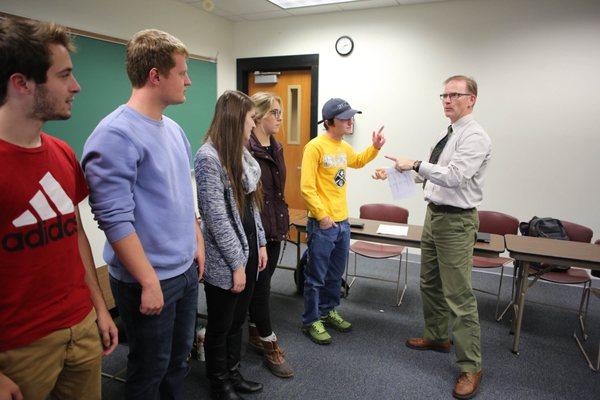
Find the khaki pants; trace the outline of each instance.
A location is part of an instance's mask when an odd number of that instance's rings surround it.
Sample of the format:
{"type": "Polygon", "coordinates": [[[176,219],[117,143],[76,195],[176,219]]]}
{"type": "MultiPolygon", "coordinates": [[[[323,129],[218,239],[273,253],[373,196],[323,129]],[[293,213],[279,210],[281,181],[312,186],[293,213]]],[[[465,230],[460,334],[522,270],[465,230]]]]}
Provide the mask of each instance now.
{"type": "Polygon", "coordinates": [[[57,399],[100,400],[101,386],[101,357],[102,349],[97,328],[95,311],[93,309],[82,321],[70,328],[58,330],[28,345],[0,353],[0,371],[14,381],[19,387],[26,400],[43,400],[49,395],[57,399]]]}
{"type": "Polygon", "coordinates": [[[426,214],[421,243],[421,266],[420,283],[425,324],[423,337],[428,340],[441,341],[448,340],[448,327],[450,313],[453,318],[452,330],[457,362],[462,372],[478,372],[481,368],[480,327],[478,316],[477,302],[473,293],[471,278],[473,249],[479,224],[477,210],[453,213],[437,212],[428,207],[426,214]]]}

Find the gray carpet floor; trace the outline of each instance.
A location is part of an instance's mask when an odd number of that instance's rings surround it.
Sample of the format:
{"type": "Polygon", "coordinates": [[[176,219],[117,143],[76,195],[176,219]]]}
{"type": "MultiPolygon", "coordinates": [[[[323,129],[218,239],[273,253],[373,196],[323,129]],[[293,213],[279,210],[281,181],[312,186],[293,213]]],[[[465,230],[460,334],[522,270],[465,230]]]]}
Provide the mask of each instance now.
{"type": "MultiPolygon", "coordinates": [[[[286,351],[286,358],[295,371],[295,377],[287,380],[276,378],[262,364],[262,356],[248,347],[244,349],[242,372],[244,377],[264,383],[263,393],[243,396],[250,399],[449,399],[458,374],[453,353],[416,352],[405,347],[404,343],[407,338],[420,335],[423,327],[421,301],[418,286],[418,264],[411,262],[408,269],[408,287],[401,307],[394,306],[396,284],[358,278],[339,308],[340,313],[354,324],[353,332],[343,334],[332,331],[333,343],[327,346],[319,346],[311,342],[300,330],[300,316],[303,310],[303,299],[295,293],[292,271],[277,270],[272,281],[272,321],[281,346],[286,351]]],[[[509,317],[498,323],[494,320],[495,296],[477,292],[480,317],[484,376],[477,399],[600,399],[600,374],[590,371],[571,336],[577,327],[576,309],[579,304],[581,288],[538,282],[528,293],[521,339],[521,354],[517,357],[511,353],[512,337],[509,333],[509,317]]],[[[208,386],[203,362],[192,359],[184,390],[186,399],[209,399],[208,386]]],[[[374,261],[358,257],[359,273],[394,279],[399,264],[392,260],[374,261]]],[[[600,299],[591,298],[588,322],[591,338],[585,346],[596,356],[600,339],[600,299]]],[[[104,359],[103,371],[112,373],[126,367],[127,346],[120,346],[115,353],[104,359]]],[[[492,291],[498,288],[499,275],[474,270],[473,286],[492,291]]],[[[103,399],[123,399],[123,384],[103,377],[103,399]]],[[[295,246],[288,244],[281,264],[291,266],[295,265],[295,246]]],[[[513,272],[509,268],[503,291],[503,299],[509,300],[513,272]]],[[[204,292],[200,290],[199,309],[205,311],[204,292]]],[[[418,255],[410,254],[409,260],[418,262],[418,255]]],[[[593,286],[600,286],[596,279],[593,286]]],[[[353,265],[353,254],[349,263],[353,265]]]]}

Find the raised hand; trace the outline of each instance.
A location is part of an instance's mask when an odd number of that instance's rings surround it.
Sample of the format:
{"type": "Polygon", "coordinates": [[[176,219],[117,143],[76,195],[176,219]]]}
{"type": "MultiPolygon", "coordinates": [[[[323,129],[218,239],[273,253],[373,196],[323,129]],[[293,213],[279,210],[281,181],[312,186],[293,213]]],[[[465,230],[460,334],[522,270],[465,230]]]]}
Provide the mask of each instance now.
{"type": "Polygon", "coordinates": [[[384,126],[381,126],[377,132],[373,130],[372,137],[372,142],[374,147],[379,150],[384,145],[386,140],[383,132],[384,126]]]}

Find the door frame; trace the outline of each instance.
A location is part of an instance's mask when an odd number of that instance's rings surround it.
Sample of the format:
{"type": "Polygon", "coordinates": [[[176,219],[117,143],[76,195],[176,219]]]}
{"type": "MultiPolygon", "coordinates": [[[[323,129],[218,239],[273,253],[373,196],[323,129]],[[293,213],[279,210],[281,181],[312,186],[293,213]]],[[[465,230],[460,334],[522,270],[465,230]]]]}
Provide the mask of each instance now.
{"type": "Polygon", "coordinates": [[[239,58],[236,60],[237,70],[237,90],[248,93],[248,73],[254,71],[274,71],[297,70],[310,70],[311,74],[310,125],[310,137],[311,139],[317,136],[318,109],[318,82],[319,54],[306,54],[304,55],[276,56],[271,57],[239,58]]]}

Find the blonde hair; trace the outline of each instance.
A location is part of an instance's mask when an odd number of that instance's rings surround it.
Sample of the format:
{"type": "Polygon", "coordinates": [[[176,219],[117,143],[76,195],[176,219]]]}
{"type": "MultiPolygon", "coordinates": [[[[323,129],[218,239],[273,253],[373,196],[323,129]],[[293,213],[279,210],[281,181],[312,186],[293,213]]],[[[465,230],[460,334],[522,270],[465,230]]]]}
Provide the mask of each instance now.
{"type": "Polygon", "coordinates": [[[128,76],[134,88],[138,88],[142,87],[146,84],[150,70],[155,67],[162,74],[168,76],[169,71],[175,66],[174,54],[181,54],[188,58],[189,54],[187,48],[180,40],[166,32],[154,29],[147,29],[139,32],[134,35],[127,45],[126,66],[128,76]]]}
{"type": "Polygon", "coordinates": [[[268,92],[258,92],[251,96],[251,100],[253,101],[255,108],[255,120],[261,119],[272,109],[277,101],[281,107],[282,105],[282,101],[280,97],[268,92]]]}

